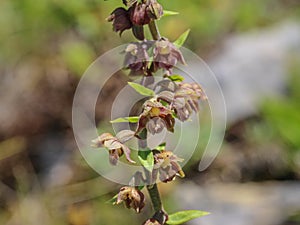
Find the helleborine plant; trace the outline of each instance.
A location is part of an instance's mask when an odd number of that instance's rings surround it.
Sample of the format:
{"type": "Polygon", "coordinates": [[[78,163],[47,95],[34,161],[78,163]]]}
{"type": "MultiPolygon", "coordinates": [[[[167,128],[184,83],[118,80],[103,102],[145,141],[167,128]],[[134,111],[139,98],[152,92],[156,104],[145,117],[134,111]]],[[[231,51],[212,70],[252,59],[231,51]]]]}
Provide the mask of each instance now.
{"type": "Polygon", "coordinates": [[[199,83],[184,83],[184,77],[179,74],[173,74],[173,69],[177,63],[186,64],[183,56],[179,48],[183,45],[189,34],[189,29],[185,32],[173,43],[160,35],[156,21],[165,16],[177,15],[177,12],[166,10],[155,0],[123,0],[124,7],[117,7],[106,20],[113,24],[113,30],[121,35],[126,30],[131,30],[137,41],[128,44],[124,52],[124,69],[129,70],[129,77],[138,76],[142,78],[140,83],[127,82],[132,88],[146,99],[136,116],[115,119],[110,123],[120,123],[124,122],[135,124],[135,130],[123,130],[115,135],[104,133],[91,142],[95,148],[105,147],[109,154],[109,160],[112,165],[117,165],[120,157],[124,156],[129,164],[138,163],[144,167],[144,174],[137,171],[126,187],[122,187],[119,192],[110,202],[114,204],[124,203],[127,208],[132,208],[139,214],[145,205],[145,197],[141,189],[147,188],[155,214],[142,224],[148,225],[181,224],[198,217],[205,216],[207,212],[192,210],[183,211],[169,214],[164,210],[156,183],[158,181],[167,183],[173,181],[178,175],[182,179],[185,175],[180,165],[183,160],[174,154],[170,149],[166,149],[166,143],[162,143],[154,149],[149,149],[147,145],[147,135],[160,133],[165,129],[173,133],[176,120],[184,122],[188,120],[192,114],[199,112],[199,101],[207,99],[199,83]],[[126,146],[126,142],[134,138],[138,139],[139,149],[137,158],[131,158],[131,149],[126,146]],[[160,81],[154,83],[153,75],[159,70],[163,72],[160,81]],[[153,40],[146,40],[144,30],[147,24],[153,40]]]}

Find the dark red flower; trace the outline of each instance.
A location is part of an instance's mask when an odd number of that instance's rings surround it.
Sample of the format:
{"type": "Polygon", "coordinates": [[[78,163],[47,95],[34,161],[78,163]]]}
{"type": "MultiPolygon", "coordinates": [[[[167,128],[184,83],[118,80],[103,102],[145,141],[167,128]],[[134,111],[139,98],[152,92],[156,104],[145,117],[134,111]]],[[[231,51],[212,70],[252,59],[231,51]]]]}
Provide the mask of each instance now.
{"type": "Polygon", "coordinates": [[[131,6],[129,10],[130,18],[131,22],[135,25],[144,25],[149,24],[150,20],[151,20],[147,12],[147,7],[149,6],[145,3],[135,3],[132,7],[131,6]]]}
{"type": "Polygon", "coordinates": [[[119,32],[120,36],[122,34],[124,30],[133,28],[132,27],[132,24],[130,20],[130,16],[127,10],[121,7],[115,9],[107,19],[107,21],[112,22],[113,22],[113,29],[115,32],[119,32]]]}

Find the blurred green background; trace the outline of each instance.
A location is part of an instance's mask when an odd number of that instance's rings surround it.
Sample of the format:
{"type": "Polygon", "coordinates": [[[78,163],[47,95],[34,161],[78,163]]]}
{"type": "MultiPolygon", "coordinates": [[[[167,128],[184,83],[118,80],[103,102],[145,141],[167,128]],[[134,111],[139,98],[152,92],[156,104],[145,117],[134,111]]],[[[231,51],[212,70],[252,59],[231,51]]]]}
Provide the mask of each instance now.
{"type": "MultiPolygon", "coordinates": [[[[152,211],[149,203],[144,214],[136,216],[134,212],[126,210],[121,206],[113,206],[104,203],[117,192],[119,186],[102,178],[86,164],[76,146],[72,132],[71,115],[73,95],[80,77],[89,65],[105,51],[133,40],[132,32],[126,31],[121,38],[112,31],[112,26],[104,20],[115,8],[122,5],[120,0],[1,0],[0,5],[0,170],[0,224],[14,225],[25,224],[77,225],[112,224],[141,224],[152,211]]],[[[228,125],[226,136],[221,153],[210,169],[201,174],[196,170],[204,143],[199,143],[200,153],[196,153],[186,167],[187,181],[193,181],[200,185],[209,181],[241,183],[241,182],[290,181],[298,181],[300,176],[300,58],[291,56],[287,65],[287,75],[288,79],[286,91],[281,97],[262,99],[259,111],[252,116],[228,125]],[[249,163],[249,157],[256,163],[238,164],[232,163],[232,158],[241,155],[249,163]],[[268,156],[275,154],[284,162],[270,161],[268,156]]],[[[159,22],[161,33],[173,41],[184,31],[191,27],[191,32],[185,46],[196,52],[205,60],[218,53],[224,40],[231,35],[247,32],[256,29],[264,29],[287,19],[299,21],[300,15],[300,2],[296,0],[188,0],[160,0],[165,9],[180,12],[180,14],[172,17],[163,17],[159,22]]],[[[97,120],[105,127],[109,126],[106,121],[110,114],[110,102],[126,82],[128,78],[117,75],[110,79],[105,89],[107,97],[104,102],[105,107],[97,107],[97,120]]],[[[178,180],[172,184],[160,186],[165,203],[165,208],[172,211],[182,207],[175,199],[173,190],[183,182],[178,180]]],[[[296,211],[292,218],[294,224],[300,224],[296,211]]]]}

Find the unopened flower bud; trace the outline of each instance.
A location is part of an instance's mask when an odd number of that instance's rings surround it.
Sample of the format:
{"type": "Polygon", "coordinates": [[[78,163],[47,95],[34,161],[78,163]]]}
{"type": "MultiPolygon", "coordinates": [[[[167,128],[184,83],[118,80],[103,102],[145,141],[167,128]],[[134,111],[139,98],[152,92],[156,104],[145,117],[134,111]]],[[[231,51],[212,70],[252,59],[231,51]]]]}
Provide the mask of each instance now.
{"type": "Polygon", "coordinates": [[[136,3],[130,8],[129,13],[130,11],[130,16],[131,22],[135,25],[142,25],[149,24],[150,20],[150,18],[147,13],[146,8],[147,10],[147,4],[145,3],[136,3]]]}
{"type": "Polygon", "coordinates": [[[149,0],[148,6],[147,8],[147,12],[148,16],[152,19],[160,19],[162,17],[163,13],[163,9],[161,5],[155,0],[149,0]]]}

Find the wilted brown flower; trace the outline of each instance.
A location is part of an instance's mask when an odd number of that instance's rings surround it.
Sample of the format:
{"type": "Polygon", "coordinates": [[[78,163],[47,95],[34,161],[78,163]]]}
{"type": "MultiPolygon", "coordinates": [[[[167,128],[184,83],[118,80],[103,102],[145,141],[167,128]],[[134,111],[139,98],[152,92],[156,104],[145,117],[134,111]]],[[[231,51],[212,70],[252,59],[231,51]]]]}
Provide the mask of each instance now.
{"type": "Polygon", "coordinates": [[[136,132],[137,136],[142,130],[146,129],[152,134],[160,133],[163,129],[163,128],[167,128],[168,131],[173,132],[174,132],[175,119],[173,117],[171,109],[170,109],[166,107],[161,103],[156,101],[151,101],[149,100],[145,102],[144,106],[144,110],[142,114],[141,114],[138,122],[138,126],[136,132]]]}
{"type": "Polygon", "coordinates": [[[148,65],[149,56],[147,52],[152,45],[152,42],[148,41],[143,41],[145,42],[137,42],[129,44],[125,50],[125,53],[124,66],[126,69],[130,69],[130,75],[143,75],[147,76],[151,75],[149,70],[147,69],[148,65]]]}
{"type": "Polygon", "coordinates": [[[120,157],[124,154],[125,154],[127,160],[131,163],[135,163],[130,157],[131,150],[125,145],[122,143],[124,143],[133,137],[134,137],[134,132],[129,130],[123,130],[116,135],[116,137],[109,133],[104,133],[94,140],[92,140],[93,146],[94,147],[104,147],[108,149],[109,151],[109,160],[112,165],[116,165],[120,157]]]}
{"type": "Polygon", "coordinates": [[[162,39],[155,42],[154,55],[154,66],[155,70],[161,69],[161,68],[166,70],[167,75],[170,75],[172,72],[172,68],[176,65],[178,61],[182,63],[183,64],[185,64],[184,58],[183,58],[182,54],[176,46],[165,38],[162,38],[162,39]]]}
{"type": "Polygon", "coordinates": [[[107,21],[112,22],[113,22],[113,29],[115,32],[119,32],[120,36],[122,34],[124,30],[133,28],[132,27],[132,22],[130,21],[130,17],[128,11],[125,9],[121,7],[115,9],[107,19],[107,21]]]}
{"type": "Polygon", "coordinates": [[[117,199],[116,204],[121,204],[119,203],[124,202],[127,208],[133,208],[138,214],[145,205],[144,200],[145,200],[144,195],[141,191],[134,187],[124,186],[126,187],[122,187],[119,192],[118,195],[117,199]]]}
{"type": "Polygon", "coordinates": [[[172,153],[174,152],[162,150],[164,151],[154,151],[154,162],[153,175],[153,179],[156,180],[157,179],[157,175],[159,174],[159,178],[161,181],[166,183],[173,180],[175,177],[177,175],[183,178],[185,175],[181,167],[178,162],[182,162],[183,160],[172,153]]]}

